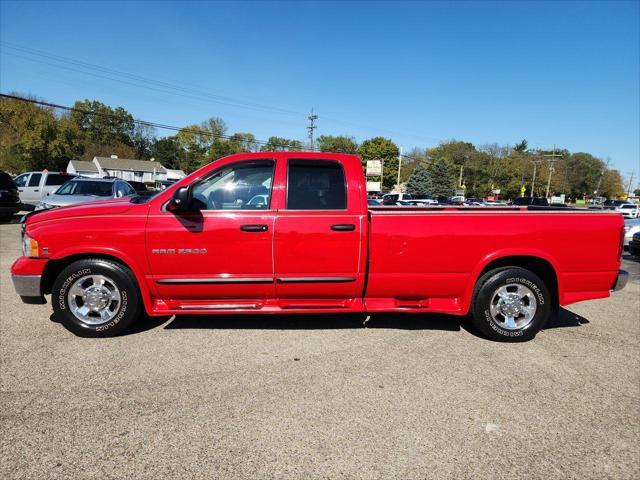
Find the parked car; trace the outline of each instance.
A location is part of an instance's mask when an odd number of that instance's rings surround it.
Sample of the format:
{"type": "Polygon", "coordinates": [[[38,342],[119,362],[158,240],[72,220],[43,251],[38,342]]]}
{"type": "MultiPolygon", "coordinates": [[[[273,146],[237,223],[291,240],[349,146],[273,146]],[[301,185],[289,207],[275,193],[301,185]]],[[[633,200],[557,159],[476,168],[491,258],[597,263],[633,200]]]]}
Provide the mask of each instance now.
{"type": "Polygon", "coordinates": [[[148,189],[146,184],[144,182],[134,181],[127,180],[126,182],[134,189],[137,195],[142,196],[150,196],[155,194],[155,191],[152,191],[148,189]]]}
{"type": "Polygon", "coordinates": [[[23,208],[19,198],[18,188],[10,175],[4,171],[0,171],[0,220],[4,220],[9,218],[23,208]]]}
{"type": "Polygon", "coordinates": [[[126,181],[115,178],[85,178],[79,177],[66,183],[54,193],[46,197],[36,206],[35,210],[42,210],[107,199],[112,198],[118,198],[136,195],[136,193],[132,186],[126,181]]]}
{"type": "Polygon", "coordinates": [[[640,218],[634,219],[626,219],[624,222],[624,240],[623,244],[626,249],[634,234],[640,232],[640,218]]]}
{"type": "Polygon", "coordinates": [[[383,205],[397,205],[397,201],[404,201],[412,199],[412,195],[404,193],[390,193],[383,195],[382,202],[383,205]]]}
{"type": "Polygon", "coordinates": [[[63,172],[55,172],[42,171],[38,172],[27,172],[20,175],[15,178],[15,182],[18,187],[21,202],[24,204],[25,209],[33,210],[47,195],[54,192],[62,185],[68,181],[76,177],[76,175],[63,172]]]}
{"type": "Polygon", "coordinates": [[[632,256],[636,257],[640,257],[640,232],[633,234],[632,240],[629,243],[629,252],[632,256]]]}
{"type": "Polygon", "coordinates": [[[381,206],[381,202],[375,199],[369,198],[367,201],[368,206],[381,206]]]}
{"type": "Polygon", "coordinates": [[[515,206],[549,206],[549,203],[546,197],[518,197],[513,200],[512,204],[515,206]]]}
{"type": "Polygon", "coordinates": [[[164,190],[169,187],[175,183],[176,183],[176,180],[156,180],[155,185],[155,189],[156,191],[160,191],[164,190]]]}
{"type": "Polygon", "coordinates": [[[485,206],[500,207],[504,207],[508,206],[506,202],[487,200],[483,202],[484,207],[485,206]]]}
{"type": "Polygon", "coordinates": [[[629,203],[625,200],[615,200],[607,199],[602,205],[604,209],[614,210],[618,207],[626,203],[629,203]]]}
{"type": "Polygon", "coordinates": [[[44,294],[51,294],[55,320],[79,336],[100,337],[119,334],[139,319],[142,308],[151,316],[195,314],[291,314],[377,312],[445,313],[461,316],[470,314],[476,327],[491,339],[507,341],[531,339],[560,306],[607,296],[625,285],[628,275],[620,269],[624,221],[618,213],[602,212],[496,210],[476,215],[454,209],[368,209],[361,159],[354,155],[313,152],[269,152],[236,154],[217,160],[152,198],[133,197],[36,212],[25,217],[22,255],[11,267],[15,289],[25,302],[42,302],[44,294]],[[253,190],[267,185],[272,186],[268,209],[257,210],[248,205],[253,190]]]}
{"type": "Polygon", "coordinates": [[[623,217],[633,219],[638,218],[639,214],[639,209],[638,205],[631,203],[625,203],[616,207],[615,210],[623,215],[623,217]]]}

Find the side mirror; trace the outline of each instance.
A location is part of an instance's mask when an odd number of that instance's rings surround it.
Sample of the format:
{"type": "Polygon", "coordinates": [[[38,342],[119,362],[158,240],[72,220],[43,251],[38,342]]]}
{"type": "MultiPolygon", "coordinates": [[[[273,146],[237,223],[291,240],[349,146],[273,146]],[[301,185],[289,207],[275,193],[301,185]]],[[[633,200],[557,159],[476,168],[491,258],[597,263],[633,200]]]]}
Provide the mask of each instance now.
{"type": "Polygon", "coordinates": [[[167,207],[168,210],[176,212],[181,211],[187,211],[190,207],[192,199],[192,191],[190,186],[184,186],[176,189],[170,202],[167,207]]]}

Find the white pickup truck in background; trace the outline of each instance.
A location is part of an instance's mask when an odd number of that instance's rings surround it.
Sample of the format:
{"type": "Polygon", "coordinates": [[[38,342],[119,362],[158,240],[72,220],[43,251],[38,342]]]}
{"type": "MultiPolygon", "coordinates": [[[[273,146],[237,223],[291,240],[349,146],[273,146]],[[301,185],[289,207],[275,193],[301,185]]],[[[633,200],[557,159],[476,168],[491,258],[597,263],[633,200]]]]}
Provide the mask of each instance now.
{"type": "Polygon", "coordinates": [[[25,209],[34,209],[37,204],[45,197],[49,194],[54,192],[63,184],[77,176],[64,172],[56,172],[40,171],[38,172],[27,172],[20,175],[14,180],[18,188],[20,200],[24,205],[25,209]]]}

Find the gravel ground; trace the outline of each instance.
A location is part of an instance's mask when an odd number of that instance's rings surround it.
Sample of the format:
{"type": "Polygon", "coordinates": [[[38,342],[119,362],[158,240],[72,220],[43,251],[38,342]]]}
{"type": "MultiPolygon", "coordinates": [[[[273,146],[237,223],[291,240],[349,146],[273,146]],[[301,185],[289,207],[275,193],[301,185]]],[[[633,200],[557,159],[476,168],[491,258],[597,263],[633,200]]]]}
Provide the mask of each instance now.
{"type": "Polygon", "coordinates": [[[19,225],[0,225],[0,349],[1,371],[0,478],[403,478],[638,478],[640,474],[640,387],[639,358],[640,281],[638,263],[625,258],[625,267],[634,274],[627,288],[608,299],[573,305],[534,340],[523,344],[498,344],[480,338],[454,317],[387,315],[374,317],[366,329],[360,316],[230,317],[185,317],[145,321],[132,334],[101,341],[77,338],[50,319],[50,305],[30,306],[21,304],[10,283],[9,266],[19,254],[19,225]]]}

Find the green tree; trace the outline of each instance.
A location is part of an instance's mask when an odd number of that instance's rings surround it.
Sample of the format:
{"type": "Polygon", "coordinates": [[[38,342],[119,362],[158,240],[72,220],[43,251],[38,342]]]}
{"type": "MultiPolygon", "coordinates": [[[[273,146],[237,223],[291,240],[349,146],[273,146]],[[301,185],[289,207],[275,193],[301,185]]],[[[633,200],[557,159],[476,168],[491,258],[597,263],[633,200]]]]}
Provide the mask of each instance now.
{"type": "Polygon", "coordinates": [[[19,173],[23,171],[47,169],[54,170],[65,170],[69,160],[76,158],[82,153],[83,147],[80,129],[65,117],[57,117],[51,108],[37,106],[33,104],[16,100],[2,98],[0,102],[0,169],[15,173],[19,173]]]}
{"type": "Polygon", "coordinates": [[[586,195],[592,195],[596,188],[601,175],[605,168],[604,162],[588,153],[579,152],[569,155],[566,161],[567,175],[567,187],[572,198],[580,198],[586,195]]]}
{"type": "Polygon", "coordinates": [[[406,192],[412,194],[426,194],[432,190],[431,178],[428,169],[424,163],[419,163],[413,171],[406,184],[406,192]]]}
{"type": "Polygon", "coordinates": [[[135,123],[132,115],[120,106],[114,109],[98,101],[83,100],[85,101],[76,101],[73,107],[74,109],[69,116],[70,120],[83,132],[86,142],[101,145],[114,145],[121,144],[133,146],[132,135],[133,135],[135,123]]]}
{"type": "Polygon", "coordinates": [[[600,187],[599,195],[611,198],[618,198],[625,194],[626,190],[624,184],[623,179],[619,171],[614,169],[604,171],[600,187]]]}
{"type": "Polygon", "coordinates": [[[230,150],[232,153],[251,152],[256,151],[257,143],[254,135],[250,133],[235,133],[229,138],[230,150]]]}
{"type": "Polygon", "coordinates": [[[134,127],[131,136],[132,147],[135,151],[135,159],[147,159],[151,158],[151,147],[155,140],[156,129],[152,127],[144,124],[137,123],[134,127]]]}
{"type": "Polygon", "coordinates": [[[374,138],[366,140],[359,146],[358,153],[361,157],[363,162],[363,167],[367,160],[384,160],[383,177],[382,183],[384,189],[392,189],[397,181],[399,148],[392,140],[382,137],[374,137],[374,138]]]}
{"type": "Polygon", "coordinates": [[[153,158],[164,166],[171,169],[184,169],[188,166],[185,165],[185,153],[178,139],[174,136],[155,139],[150,148],[150,154],[153,158]]]}
{"type": "Polygon", "coordinates": [[[441,196],[451,196],[455,193],[456,183],[455,172],[450,162],[443,158],[432,160],[427,169],[429,178],[427,193],[436,197],[441,196]]]}
{"type": "Polygon", "coordinates": [[[358,153],[358,145],[353,137],[345,136],[332,136],[322,135],[317,138],[317,143],[321,152],[330,152],[352,154],[358,153]]]}
{"type": "Polygon", "coordinates": [[[264,152],[273,151],[292,151],[303,150],[303,145],[301,141],[275,136],[270,136],[266,144],[262,146],[260,150],[264,152]]]}
{"type": "Polygon", "coordinates": [[[523,140],[515,145],[513,149],[514,151],[522,153],[526,153],[528,150],[528,143],[526,139],[523,139],[523,140]]]}

